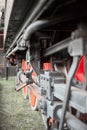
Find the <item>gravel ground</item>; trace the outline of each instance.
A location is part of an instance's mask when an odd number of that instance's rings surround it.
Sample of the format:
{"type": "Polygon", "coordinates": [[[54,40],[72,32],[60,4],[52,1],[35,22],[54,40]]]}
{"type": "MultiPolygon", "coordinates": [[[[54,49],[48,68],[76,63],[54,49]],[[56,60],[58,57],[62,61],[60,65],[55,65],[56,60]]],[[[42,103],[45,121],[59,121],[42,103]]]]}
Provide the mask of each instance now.
{"type": "Polygon", "coordinates": [[[28,100],[24,100],[22,95],[22,91],[16,92],[14,88],[15,88],[15,79],[11,77],[11,78],[7,79],[9,80],[7,81],[4,79],[0,79],[0,130],[45,130],[45,127],[40,112],[32,111],[30,107],[29,106],[29,102],[28,100]]]}

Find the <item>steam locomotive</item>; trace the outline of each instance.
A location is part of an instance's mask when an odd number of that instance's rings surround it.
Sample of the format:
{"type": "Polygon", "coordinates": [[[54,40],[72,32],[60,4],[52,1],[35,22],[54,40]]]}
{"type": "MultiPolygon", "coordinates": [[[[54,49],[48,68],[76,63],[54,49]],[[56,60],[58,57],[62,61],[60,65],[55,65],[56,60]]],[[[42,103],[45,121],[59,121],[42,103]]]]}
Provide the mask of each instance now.
{"type": "Polygon", "coordinates": [[[17,66],[16,91],[18,91],[22,89],[24,98],[29,98],[30,105],[33,110],[39,110],[42,114],[46,123],[47,130],[87,130],[87,9],[87,1],[77,0],[25,0],[7,0],[5,10],[5,17],[4,40],[4,50],[6,58],[11,65],[17,66]]]}

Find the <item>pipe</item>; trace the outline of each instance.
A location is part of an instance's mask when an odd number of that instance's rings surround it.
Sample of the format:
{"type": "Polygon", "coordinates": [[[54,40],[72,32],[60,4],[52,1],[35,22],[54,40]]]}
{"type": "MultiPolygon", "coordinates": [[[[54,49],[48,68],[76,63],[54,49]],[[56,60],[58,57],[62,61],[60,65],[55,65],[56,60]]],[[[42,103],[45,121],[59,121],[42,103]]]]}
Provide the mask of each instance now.
{"type": "Polygon", "coordinates": [[[26,47],[18,46],[18,45],[5,57],[8,57],[13,54],[17,51],[19,51],[17,50],[21,51],[26,49],[26,47]]]}
{"type": "Polygon", "coordinates": [[[47,26],[50,22],[51,21],[45,20],[40,20],[42,21],[37,21],[33,23],[29,26],[27,28],[25,31],[20,44],[23,44],[24,42],[29,40],[31,36],[34,32],[43,28],[47,26]]]}
{"type": "MultiPolygon", "coordinates": [[[[19,44],[19,46],[23,47],[21,46],[23,46],[27,43],[25,42],[28,41],[31,35],[36,31],[48,26],[52,24],[57,22],[59,20],[55,19],[50,19],[52,20],[39,20],[33,23],[29,26],[27,28],[24,33],[20,39],[17,39],[19,40],[15,42],[19,44]]],[[[13,49],[11,52],[6,55],[6,57],[10,56],[13,52],[13,49]]],[[[19,48],[18,47],[18,49],[19,49],[19,48]]],[[[14,48],[14,50],[15,50],[15,49],[14,48]]],[[[16,49],[16,51],[17,51],[17,50],[16,49]]]]}
{"type": "Polygon", "coordinates": [[[29,40],[32,34],[36,31],[43,29],[45,27],[49,26],[53,24],[56,24],[59,20],[59,18],[55,18],[53,19],[52,17],[51,19],[45,20],[39,20],[35,22],[28,26],[23,35],[22,39],[19,44],[24,45],[22,44],[26,44],[24,43],[29,40]]]}
{"type": "Polygon", "coordinates": [[[8,57],[14,53],[18,50],[18,46],[17,46],[5,57],[8,57]]]}
{"type": "Polygon", "coordinates": [[[11,48],[16,44],[16,42],[26,27],[30,24],[32,24],[30,23],[38,19],[39,17],[47,8],[54,0],[39,0],[39,1],[34,9],[33,13],[30,14],[32,15],[29,14],[28,18],[25,23],[24,23],[22,27],[17,34],[15,38],[7,52],[6,55],[10,52],[11,48]]]}
{"type": "Polygon", "coordinates": [[[21,48],[24,44],[25,46],[25,41],[29,40],[28,39],[28,37],[29,39],[32,34],[33,33],[37,30],[42,28],[48,25],[50,22],[46,20],[42,20],[44,21],[37,21],[33,23],[29,26],[27,28],[25,31],[24,35],[19,39],[18,38],[18,42],[17,40],[18,44],[11,52],[6,55],[6,57],[8,57],[15,52],[20,49],[20,46],[21,48]]]}

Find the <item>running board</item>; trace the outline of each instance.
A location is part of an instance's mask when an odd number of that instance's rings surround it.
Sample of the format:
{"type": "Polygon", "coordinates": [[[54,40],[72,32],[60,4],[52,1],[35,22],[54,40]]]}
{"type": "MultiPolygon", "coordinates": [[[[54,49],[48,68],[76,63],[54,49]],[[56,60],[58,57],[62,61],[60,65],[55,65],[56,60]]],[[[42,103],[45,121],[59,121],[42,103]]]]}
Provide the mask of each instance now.
{"type": "MultiPolygon", "coordinates": [[[[87,113],[87,91],[77,88],[72,86],[71,89],[71,93],[69,103],[70,107],[71,106],[77,110],[83,113],[87,113]]],[[[54,84],[54,96],[63,101],[64,101],[66,90],[66,85],[64,84],[54,84]]]]}

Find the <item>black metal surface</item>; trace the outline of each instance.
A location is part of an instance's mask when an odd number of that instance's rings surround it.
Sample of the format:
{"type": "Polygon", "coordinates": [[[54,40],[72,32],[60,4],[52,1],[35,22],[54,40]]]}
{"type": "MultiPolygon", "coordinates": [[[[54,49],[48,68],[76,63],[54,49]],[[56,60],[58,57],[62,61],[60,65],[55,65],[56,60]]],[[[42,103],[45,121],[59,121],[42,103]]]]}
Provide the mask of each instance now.
{"type": "Polygon", "coordinates": [[[36,1],[30,0],[15,0],[13,9],[11,13],[11,15],[7,32],[6,41],[5,39],[5,44],[4,48],[7,50],[10,46],[12,43],[12,45],[16,43],[16,41],[19,37],[27,25],[31,23],[37,19],[45,19],[49,17],[56,17],[60,18],[60,16],[64,16],[65,13],[65,17],[62,21],[60,26],[60,24],[55,24],[57,25],[53,27],[57,30],[63,28],[61,29],[67,28],[70,24],[69,30],[70,32],[76,28],[78,22],[79,23],[82,19],[82,21],[86,21],[86,19],[85,17],[87,16],[86,9],[87,1],[85,0],[84,1],[84,2],[81,0],[82,1],[76,0],[70,0],[66,1],[62,0],[48,0],[50,1],[44,0],[39,1],[35,0],[36,1]],[[70,14],[69,17],[66,18],[66,14],[68,17],[68,14],[70,14]],[[73,16],[75,18],[72,20],[73,16]],[[52,1],[52,5],[51,3],[52,1]],[[65,21],[66,19],[66,23],[65,21]],[[9,38],[10,36],[10,40],[9,38]]]}
{"type": "MultiPolygon", "coordinates": [[[[20,16],[22,16],[22,11],[25,12],[26,11],[28,7],[28,12],[27,14],[25,13],[23,14],[25,14],[25,18],[24,16],[23,19],[21,21],[22,23],[17,26],[19,28],[15,30],[17,31],[16,32],[12,31],[10,31],[15,33],[14,36],[15,40],[14,38],[14,41],[12,37],[12,46],[10,42],[11,47],[10,48],[16,43],[16,41],[27,26],[37,19],[46,8],[50,5],[53,0],[48,0],[50,1],[44,0],[40,1],[40,0],[36,1],[33,2],[35,3],[31,5],[29,0],[28,2],[30,3],[28,4],[26,4],[27,3],[25,2],[24,2],[23,6],[25,7],[25,10],[25,11],[23,10],[22,9],[23,8],[20,8],[20,4],[19,6],[18,5],[16,2],[17,6],[16,8],[16,6],[14,3],[15,6],[14,7],[15,11],[17,7],[18,7],[21,9],[21,10],[20,16]],[[28,6],[26,8],[24,4],[28,6]],[[29,7],[30,5],[30,9],[29,7]]],[[[13,16],[16,16],[14,13],[13,16]]],[[[5,44],[5,49],[6,47],[6,43],[5,44]]],[[[14,12],[13,9],[12,12],[14,12]]],[[[12,20],[15,21],[15,20],[16,19],[12,20]]],[[[9,34],[8,38],[10,36],[9,34]]],[[[9,25],[11,24],[10,22],[9,25]]],[[[13,30],[13,25],[12,28],[13,30]]],[[[6,42],[6,40],[4,41],[6,42]]],[[[17,14],[17,11],[16,12],[17,14]]],[[[9,29],[8,30],[9,32],[9,29]]]]}
{"type": "MultiPolygon", "coordinates": [[[[5,27],[9,29],[5,30],[8,32],[6,32],[7,34],[5,38],[5,42],[6,42],[4,47],[8,46],[6,44],[7,42],[10,46],[11,43],[10,42],[13,41],[14,38],[17,32],[22,25],[22,24],[26,18],[26,17],[30,12],[31,8],[32,10],[32,5],[35,6],[36,0],[35,1],[34,3],[32,0],[26,0],[26,3],[25,0],[14,0],[13,8],[12,9],[10,19],[6,19],[9,20],[9,21],[8,25],[6,22],[5,25],[9,27],[5,27]],[[9,41],[9,37],[10,37],[10,41],[9,41]]],[[[8,10],[8,15],[10,13],[8,10]]],[[[8,17],[7,15],[6,17],[8,17]]]]}

